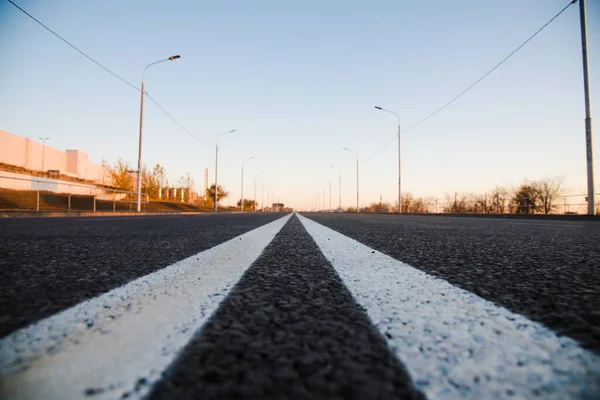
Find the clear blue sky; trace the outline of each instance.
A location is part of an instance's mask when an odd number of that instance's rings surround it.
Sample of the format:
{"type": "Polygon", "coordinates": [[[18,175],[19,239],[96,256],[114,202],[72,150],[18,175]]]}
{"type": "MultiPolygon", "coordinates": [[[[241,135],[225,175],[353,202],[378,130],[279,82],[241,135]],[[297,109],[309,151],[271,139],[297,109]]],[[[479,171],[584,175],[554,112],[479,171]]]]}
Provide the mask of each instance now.
{"type": "MultiPolygon", "coordinates": [[[[75,45],[137,86],[145,64],[179,53],[182,59],[152,67],[146,75],[146,90],[179,121],[211,146],[206,146],[185,133],[150,102],[145,109],[144,163],[165,165],[172,183],[188,171],[201,189],[205,167],[214,180],[214,139],[219,132],[237,128],[237,132],[222,138],[219,180],[231,193],[231,204],[240,196],[240,161],[255,154],[257,160],[247,161],[245,193],[252,197],[254,173],[268,169],[258,182],[259,201],[263,183],[276,199],[299,208],[308,205],[332,180],[334,204],[337,198],[337,172],[328,167],[332,163],[342,168],[343,204],[347,207],[355,202],[355,157],[341,147],[356,149],[364,162],[380,149],[396,134],[395,117],[372,109],[376,104],[399,112],[405,129],[455,96],[509,53],[567,4],[569,0],[435,1],[253,1],[89,1],[66,0],[51,2],[21,0],[17,3],[75,45]]],[[[472,91],[432,119],[402,136],[403,189],[416,195],[443,197],[444,193],[485,191],[496,184],[511,186],[526,178],[562,177],[567,191],[585,193],[584,114],[578,5],[573,5],[543,32],[472,91]]],[[[27,137],[50,136],[49,146],[61,149],[79,148],[89,153],[91,161],[124,159],[136,166],[139,116],[139,94],[77,53],[4,0],[0,0],[0,129],[27,137]]],[[[397,146],[396,141],[369,161],[361,163],[361,203],[395,200],[397,193],[397,146]]],[[[592,102],[600,90],[600,1],[588,1],[592,102]]],[[[596,140],[596,164],[600,157],[600,139],[596,140]]]]}

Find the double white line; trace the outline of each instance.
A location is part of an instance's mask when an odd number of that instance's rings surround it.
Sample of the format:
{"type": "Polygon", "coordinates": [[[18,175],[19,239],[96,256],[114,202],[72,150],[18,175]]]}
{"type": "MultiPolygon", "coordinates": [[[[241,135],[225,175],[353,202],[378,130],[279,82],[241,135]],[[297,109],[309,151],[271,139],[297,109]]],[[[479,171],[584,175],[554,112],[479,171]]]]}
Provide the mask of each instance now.
{"type": "MultiPolygon", "coordinates": [[[[600,358],[580,347],[572,339],[562,338],[540,325],[411,267],[305,218],[299,216],[303,224],[353,295],[388,342],[390,348],[407,367],[415,383],[431,399],[466,398],[590,398],[600,393],[600,358]]],[[[203,325],[236,283],[288,220],[289,215],[151,274],[13,333],[0,341],[0,399],[48,399],[85,398],[86,392],[96,399],[113,399],[127,393],[131,399],[143,398],[192,337],[203,325]]]]}

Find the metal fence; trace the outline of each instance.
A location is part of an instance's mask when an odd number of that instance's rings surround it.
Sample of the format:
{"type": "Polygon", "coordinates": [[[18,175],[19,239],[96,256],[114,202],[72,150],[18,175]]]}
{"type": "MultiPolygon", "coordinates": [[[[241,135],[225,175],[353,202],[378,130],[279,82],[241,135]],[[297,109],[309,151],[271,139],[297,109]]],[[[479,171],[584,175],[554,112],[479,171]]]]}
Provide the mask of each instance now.
{"type": "MultiPolygon", "coordinates": [[[[451,200],[447,199],[439,200],[439,199],[423,201],[422,206],[419,204],[409,204],[408,207],[403,206],[403,212],[446,213],[471,214],[587,214],[587,196],[583,194],[559,195],[552,199],[515,198],[509,197],[502,199],[491,199],[487,198],[479,199],[461,199],[451,200]]],[[[600,210],[600,201],[595,205],[598,213],[600,210]]]]}
{"type": "MultiPolygon", "coordinates": [[[[478,196],[462,195],[451,198],[413,198],[409,199],[403,198],[402,213],[415,213],[448,214],[560,214],[566,215],[587,214],[587,194],[564,194],[551,198],[515,198],[511,196],[505,196],[501,198],[489,196],[478,196]]],[[[397,203],[393,205],[381,202],[361,207],[359,212],[366,213],[395,213],[397,209],[397,203]]],[[[355,207],[345,208],[345,212],[357,212],[355,207]]],[[[600,215],[600,200],[596,205],[596,213],[600,215]]],[[[316,207],[307,209],[311,211],[324,211],[316,207]]]]}
{"type": "MultiPolygon", "coordinates": [[[[123,212],[136,210],[137,196],[136,192],[118,190],[104,187],[37,177],[26,178],[13,176],[0,175],[0,211],[64,211],[68,212],[75,211],[93,211],[123,212]]],[[[142,208],[149,202],[148,196],[142,192],[142,208]]]]}

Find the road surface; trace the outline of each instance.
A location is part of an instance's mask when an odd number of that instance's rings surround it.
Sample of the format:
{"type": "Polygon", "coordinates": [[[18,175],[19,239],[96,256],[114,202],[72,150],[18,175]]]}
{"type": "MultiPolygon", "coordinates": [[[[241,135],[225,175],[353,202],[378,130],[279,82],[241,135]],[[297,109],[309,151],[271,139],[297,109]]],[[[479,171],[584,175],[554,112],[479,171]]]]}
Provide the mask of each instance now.
{"type": "Polygon", "coordinates": [[[0,220],[0,398],[151,398],[247,398],[443,399],[450,398],[561,398],[590,399],[600,397],[600,224],[589,222],[538,221],[347,214],[257,214],[251,213],[168,217],[75,218],[0,220]]]}

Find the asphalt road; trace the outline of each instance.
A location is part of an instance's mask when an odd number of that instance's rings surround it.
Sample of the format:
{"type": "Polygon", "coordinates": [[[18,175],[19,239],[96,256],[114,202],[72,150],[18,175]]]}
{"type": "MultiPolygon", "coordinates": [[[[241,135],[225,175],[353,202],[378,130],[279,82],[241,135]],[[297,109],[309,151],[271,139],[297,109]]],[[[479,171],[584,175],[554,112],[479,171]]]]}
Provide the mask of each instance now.
{"type": "Polygon", "coordinates": [[[236,214],[110,218],[0,219],[0,342],[0,398],[61,398],[64,381],[74,398],[153,398],[425,399],[430,398],[595,398],[600,389],[600,224],[592,222],[539,221],[354,214],[303,214],[307,217],[346,236],[292,215],[236,214]],[[579,342],[588,352],[511,310],[579,342]],[[77,371],[86,382],[68,382],[77,371]],[[490,305],[470,293],[495,303],[508,310],[490,305]],[[445,279],[441,282],[419,271],[445,279]]]}
{"type": "Polygon", "coordinates": [[[284,214],[259,214],[248,213],[211,215],[124,217],[46,218],[0,219],[0,338],[15,330],[142,276],[219,244],[250,230],[281,217],[284,214]]]}
{"type": "Polygon", "coordinates": [[[210,399],[279,399],[283,398],[306,399],[417,399],[423,397],[412,388],[412,384],[404,368],[393,356],[379,334],[373,327],[297,218],[292,218],[247,271],[200,334],[183,350],[183,355],[154,390],[149,399],[195,398],[210,399]]]}
{"type": "Polygon", "coordinates": [[[564,335],[574,338],[587,348],[600,354],[600,222],[520,220],[410,216],[311,213],[303,215],[336,231],[432,275],[445,279],[455,285],[541,323],[564,335]]]}

